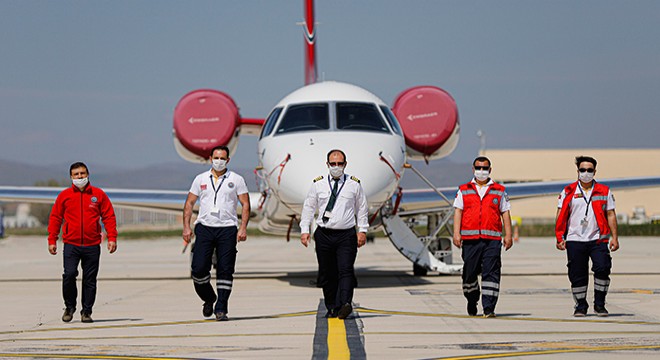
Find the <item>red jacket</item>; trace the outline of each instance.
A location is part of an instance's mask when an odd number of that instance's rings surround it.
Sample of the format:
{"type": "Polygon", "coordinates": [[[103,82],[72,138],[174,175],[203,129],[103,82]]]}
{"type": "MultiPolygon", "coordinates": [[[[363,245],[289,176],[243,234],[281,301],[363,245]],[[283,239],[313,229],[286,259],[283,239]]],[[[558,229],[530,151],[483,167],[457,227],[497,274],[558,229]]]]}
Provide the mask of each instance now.
{"type": "Polygon", "coordinates": [[[63,224],[63,242],[79,246],[89,246],[101,244],[101,226],[98,219],[102,218],[108,237],[108,241],[114,242],[117,238],[116,221],[114,210],[108,196],[100,189],[88,184],[82,192],[74,185],[62,191],[58,196],[52,208],[48,225],[48,241],[49,245],[55,244],[63,224]]]}
{"type": "MultiPolygon", "coordinates": [[[[611,234],[607,216],[607,200],[609,192],[609,187],[594,181],[591,197],[591,203],[600,234],[598,242],[608,242],[611,234]]],[[[566,193],[559,214],[557,218],[555,231],[556,233],[556,239],[558,243],[563,242],[568,231],[569,218],[571,211],[570,205],[578,186],[578,181],[577,181],[565,187],[564,192],[566,193]]]]}
{"type": "Polygon", "coordinates": [[[487,239],[494,240],[501,240],[502,234],[502,224],[500,208],[500,204],[505,192],[504,186],[492,182],[482,200],[480,197],[474,183],[470,182],[459,187],[463,200],[463,209],[461,221],[461,238],[464,240],[487,239]]]}

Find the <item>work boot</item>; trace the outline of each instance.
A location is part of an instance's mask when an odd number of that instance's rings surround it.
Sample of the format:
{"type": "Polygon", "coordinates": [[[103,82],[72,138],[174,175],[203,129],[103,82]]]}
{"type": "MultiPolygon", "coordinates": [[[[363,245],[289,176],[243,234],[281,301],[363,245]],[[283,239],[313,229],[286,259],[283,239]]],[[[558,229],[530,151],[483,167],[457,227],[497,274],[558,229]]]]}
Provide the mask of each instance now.
{"type": "Polygon", "coordinates": [[[203,316],[206,317],[210,317],[214,314],[213,313],[214,302],[204,302],[203,307],[203,316]]]}
{"type": "Polygon", "coordinates": [[[62,321],[65,322],[70,322],[72,319],[75,312],[75,309],[69,308],[65,308],[64,312],[62,316],[62,321]]]}
{"type": "Polygon", "coordinates": [[[476,316],[478,311],[477,306],[477,302],[468,302],[467,307],[467,312],[469,316],[476,316]]]}
{"type": "Polygon", "coordinates": [[[585,308],[576,308],[573,315],[575,317],[586,317],[587,311],[587,309],[585,308]]]}
{"type": "Polygon", "coordinates": [[[595,312],[597,316],[604,317],[605,317],[609,316],[609,312],[607,310],[604,306],[594,305],[594,312],[595,312]]]}
{"type": "Polygon", "coordinates": [[[215,314],[216,318],[216,321],[227,321],[229,320],[227,314],[223,312],[219,312],[215,314]]]}
{"type": "Polygon", "coordinates": [[[340,319],[346,319],[352,312],[352,307],[350,303],[345,303],[345,304],[341,306],[341,307],[337,312],[337,317],[340,319]]]}
{"type": "Polygon", "coordinates": [[[92,323],[94,322],[91,316],[91,313],[85,312],[81,312],[81,322],[86,323],[92,323]]]}

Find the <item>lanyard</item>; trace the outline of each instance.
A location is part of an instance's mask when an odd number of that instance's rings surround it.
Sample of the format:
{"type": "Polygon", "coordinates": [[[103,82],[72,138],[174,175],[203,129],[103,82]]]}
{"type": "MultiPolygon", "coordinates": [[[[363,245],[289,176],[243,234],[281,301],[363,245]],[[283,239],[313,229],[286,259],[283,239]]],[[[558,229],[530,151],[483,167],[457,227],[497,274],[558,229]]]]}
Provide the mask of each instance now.
{"type": "MultiPolygon", "coordinates": [[[[328,177],[328,182],[330,189],[331,193],[336,197],[334,198],[338,197],[339,194],[343,188],[346,183],[346,176],[344,173],[343,181],[342,185],[339,188],[336,194],[333,192],[331,182],[331,177],[328,177]]],[[[334,180],[337,181],[339,181],[339,179],[334,180]]]]}
{"type": "Polygon", "coordinates": [[[227,174],[226,174],[222,176],[222,180],[219,185],[217,189],[215,187],[215,183],[213,178],[213,174],[210,175],[211,184],[213,188],[215,194],[214,195],[214,207],[216,206],[217,194],[225,180],[227,176],[227,174]]]}
{"type": "Polygon", "coordinates": [[[592,187],[590,195],[589,200],[587,200],[582,188],[581,184],[578,184],[578,187],[581,193],[583,198],[586,203],[585,217],[587,216],[589,208],[590,203],[591,203],[593,192],[593,184],[592,187]]]}

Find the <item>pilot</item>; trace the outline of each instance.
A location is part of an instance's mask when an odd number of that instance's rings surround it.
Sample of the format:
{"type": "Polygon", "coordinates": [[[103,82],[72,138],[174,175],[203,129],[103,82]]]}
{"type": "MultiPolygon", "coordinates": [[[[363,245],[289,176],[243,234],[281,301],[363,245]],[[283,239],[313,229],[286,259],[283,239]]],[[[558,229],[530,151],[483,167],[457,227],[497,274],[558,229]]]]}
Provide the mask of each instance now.
{"type": "Polygon", "coordinates": [[[608,316],[609,314],[605,307],[605,301],[610,281],[610,274],[612,265],[610,251],[615,251],[619,249],[614,197],[607,186],[596,182],[594,178],[597,162],[594,158],[586,156],[579,156],[574,160],[577,167],[578,180],[564,188],[559,197],[555,231],[558,250],[566,250],[568,261],[568,275],[575,304],[574,317],[585,317],[588,309],[588,303],[586,299],[589,274],[589,259],[591,258],[594,277],[594,312],[599,316],[608,316]]]}
{"type": "Polygon", "coordinates": [[[89,172],[87,166],[81,162],[75,162],[70,167],[72,186],[62,191],[58,196],[52,208],[48,224],[48,249],[51,255],[57,255],[57,241],[63,222],[63,274],[62,291],[65,307],[62,321],[71,322],[76,309],[78,266],[81,262],[82,272],[81,323],[93,323],[91,315],[97,292],[97,276],[99,268],[100,252],[100,244],[102,240],[102,233],[99,223],[100,218],[106,230],[108,239],[107,248],[112,255],[117,249],[117,239],[116,220],[113,207],[108,197],[104,191],[89,184],[89,172]]]}
{"type": "Polygon", "coordinates": [[[320,176],[315,179],[304,202],[300,221],[301,233],[301,242],[306,248],[310,241],[310,227],[314,218],[314,214],[318,211],[314,236],[316,243],[316,254],[319,267],[318,284],[323,287],[324,302],[327,309],[326,317],[347,318],[352,312],[352,299],[357,280],[354,273],[354,264],[357,254],[357,249],[365,244],[368,227],[368,203],[358,178],[343,173],[347,163],[344,151],[333,149],[327,155],[327,164],[329,171],[327,178],[320,176]],[[356,223],[358,228],[356,233],[356,223]]]}
{"type": "Polygon", "coordinates": [[[198,216],[195,222],[195,232],[196,239],[192,258],[191,273],[196,293],[203,301],[203,317],[210,317],[215,314],[216,321],[228,321],[228,302],[232,289],[237,249],[237,241],[245,241],[247,237],[247,228],[250,212],[250,206],[248,190],[244,178],[226,168],[230,160],[228,147],[219,145],[211,150],[209,159],[212,163],[212,168],[196,176],[189,191],[183,210],[183,240],[189,244],[193,233],[190,226],[193,208],[198,199],[200,203],[198,216]],[[212,257],[215,250],[217,260],[216,279],[217,296],[212,287],[210,271],[212,266],[212,257]],[[240,200],[242,208],[240,228],[238,226],[237,205],[240,200]]]}
{"type": "Polygon", "coordinates": [[[473,162],[474,177],[470,182],[460,186],[453,205],[455,209],[453,231],[453,244],[462,250],[462,258],[464,263],[462,275],[462,281],[463,293],[467,300],[467,311],[470,316],[476,316],[478,300],[481,294],[484,317],[495,317],[495,308],[499,294],[501,270],[501,249],[503,244],[506,250],[510,249],[513,243],[510,213],[510,205],[504,186],[494,182],[490,177],[491,169],[491,162],[487,157],[479,156],[473,162]],[[481,289],[478,280],[479,273],[482,279],[481,289]],[[502,245],[502,229],[503,225],[505,234],[502,245]]]}

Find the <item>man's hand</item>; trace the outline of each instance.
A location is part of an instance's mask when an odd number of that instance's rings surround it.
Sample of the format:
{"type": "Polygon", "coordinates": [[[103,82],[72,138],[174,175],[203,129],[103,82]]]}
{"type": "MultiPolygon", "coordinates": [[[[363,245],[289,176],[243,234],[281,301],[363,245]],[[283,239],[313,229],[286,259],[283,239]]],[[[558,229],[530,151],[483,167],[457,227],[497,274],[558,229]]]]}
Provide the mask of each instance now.
{"type": "Polygon", "coordinates": [[[51,244],[53,245],[48,245],[48,250],[51,255],[56,255],[57,253],[57,245],[55,244],[51,244]]]}
{"type": "Polygon", "coordinates": [[[358,248],[361,247],[366,244],[366,238],[367,240],[366,233],[362,232],[358,232],[357,235],[357,244],[358,248]]]}
{"type": "Polygon", "coordinates": [[[609,247],[612,252],[614,252],[618,250],[619,248],[619,242],[617,237],[612,237],[610,240],[609,247]]]}
{"type": "Polygon", "coordinates": [[[455,232],[453,238],[453,243],[456,247],[460,249],[462,246],[462,240],[461,236],[459,232],[455,232]]]}
{"type": "Polygon", "coordinates": [[[108,243],[107,247],[110,254],[114,253],[117,249],[117,245],[116,241],[108,241],[108,243]]]}
{"type": "Polygon", "coordinates": [[[504,237],[503,242],[503,244],[506,252],[508,250],[513,246],[512,236],[509,234],[508,234],[504,237]]]}
{"type": "Polygon", "coordinates": [[[238,242],[246,241],[247,239],[247,232],[246,228],[241,227],[238,231],[237,238],[238,242]]]}
{"type": "Polygon", "coordinates": [[[192,236],[192,231],[190,227],[184,227],[182,235],[183,239],[186,244],[189,244],[191,240],[192,236]]]}
{"type": "Polygon", "coordinates": [[[301,243],[307,248],[310,241],[310,234],[308,233],[304,233],[302,234],[301,235],[301,243]]]}
{"type": "Polygon", "coordinates": [[[562,242],[557,242],[556,244],[556,248],[559,250],[564,251],[566,248],[566,244],[565,240],[560,241],[562,242]]]}

